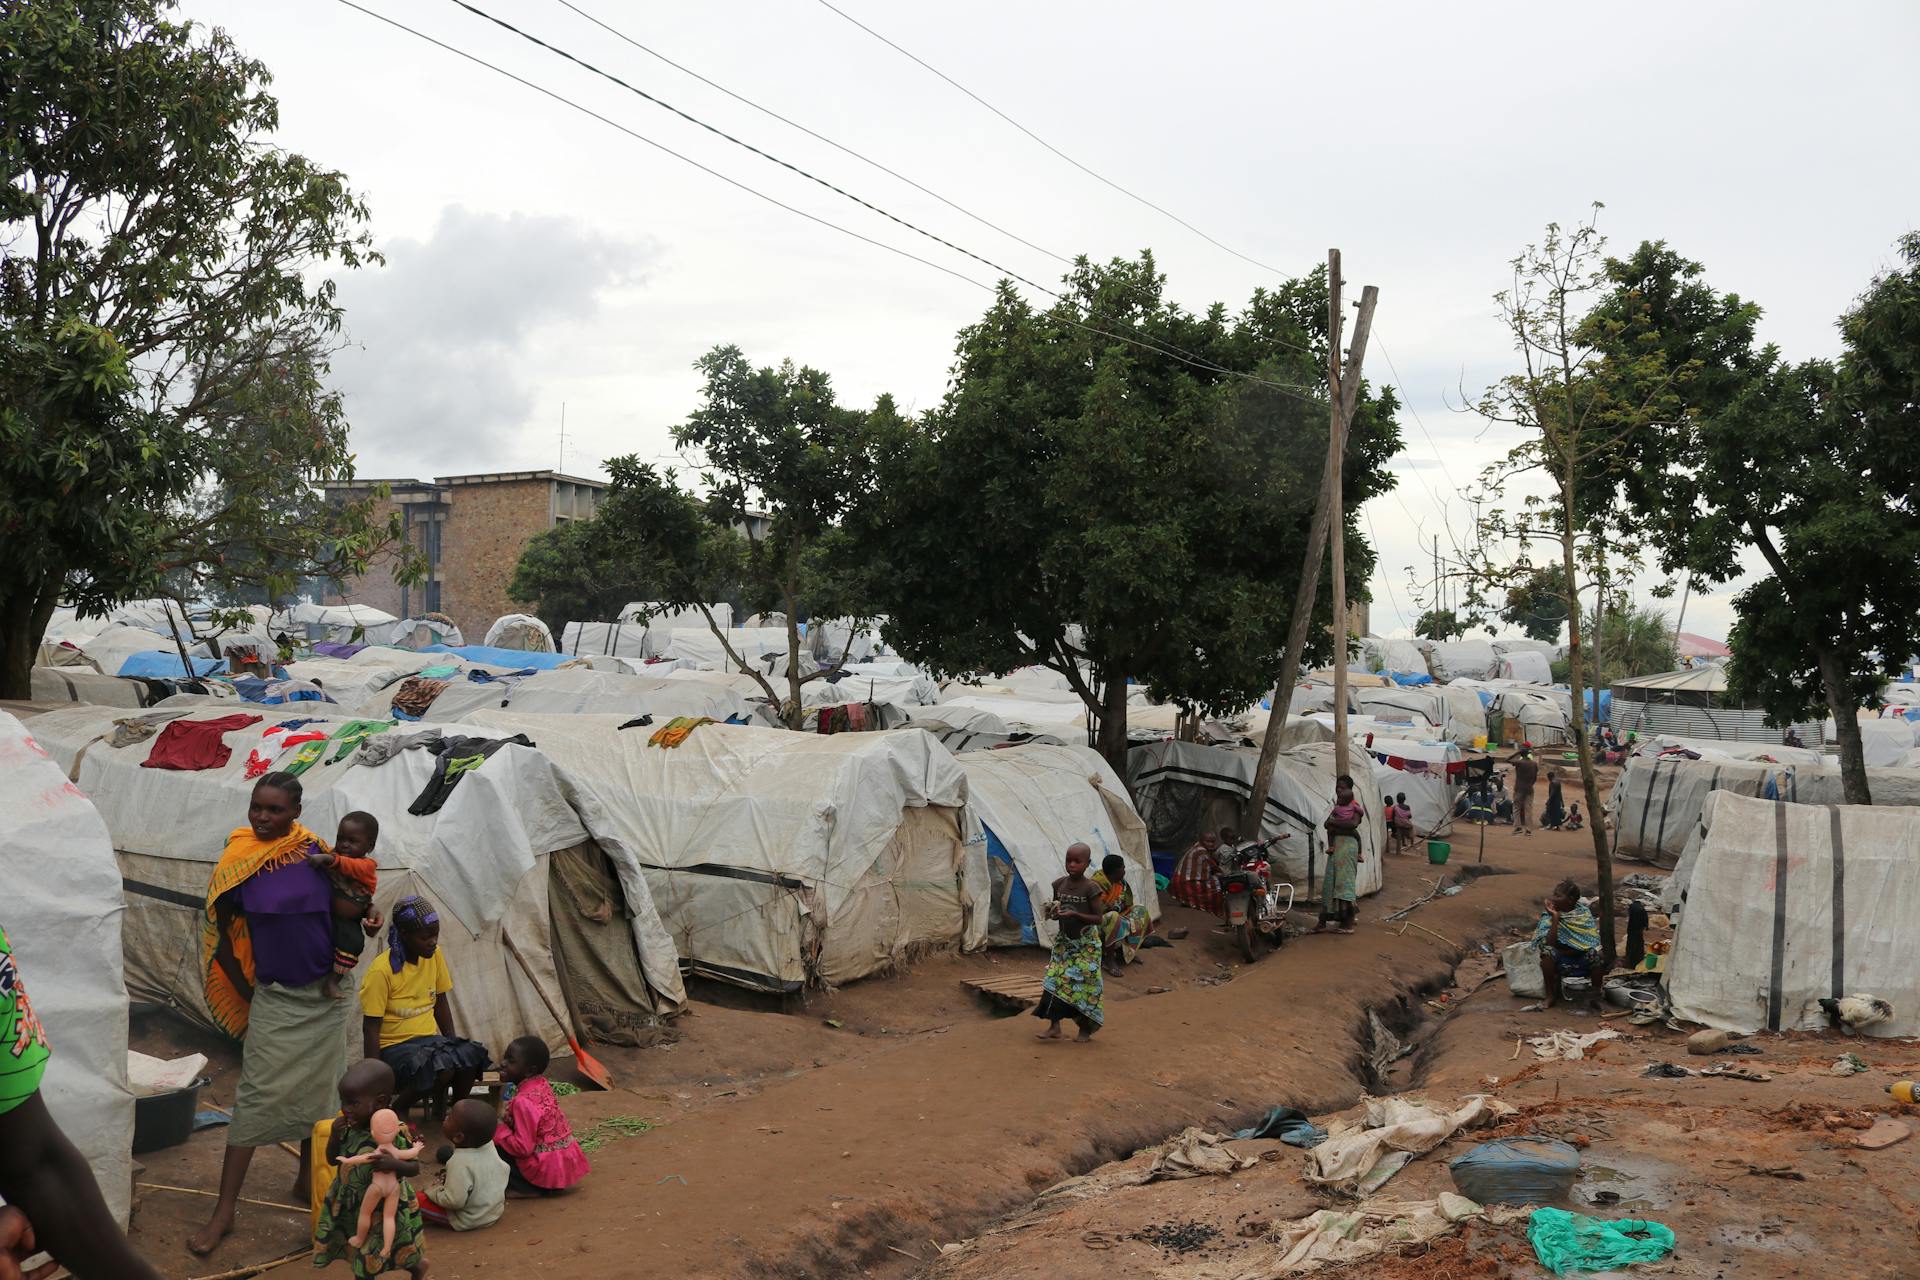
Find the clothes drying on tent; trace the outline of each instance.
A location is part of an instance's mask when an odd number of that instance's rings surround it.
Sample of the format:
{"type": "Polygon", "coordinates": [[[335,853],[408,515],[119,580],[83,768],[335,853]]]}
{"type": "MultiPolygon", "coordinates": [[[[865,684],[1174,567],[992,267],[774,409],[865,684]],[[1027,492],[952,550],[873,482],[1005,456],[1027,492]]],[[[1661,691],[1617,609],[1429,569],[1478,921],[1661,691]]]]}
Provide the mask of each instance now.
{"type": "Polygon", "coordinates": [[[180,720],[169,723],[162,728],[142,766],[153,769],[195,771],[226,766],[231,756],[231,749],[223,742],[226,734],[262,722],[259,715],[236,714],[209,721],[180,720]]]}
{"type": "Polygon", "coordinates": [[[391,706],[394,713],[407,719],[418,720],[426,714],[434,702],[449,686],[450,680],[417,675],[408,677],[401,682],[391,701],[391,706]]]}
{"type": "Polygon", "coordinates": [[[439,758],[433,776],[407,811],[415,816],[424,816],[439,812],[463,776],[479,767],[502,747],[512,745],[532,747],[534,743],[523,734],[516,734],[511,737],[493,739],[463,736],[445,737],[421,745],[439,758]]]}

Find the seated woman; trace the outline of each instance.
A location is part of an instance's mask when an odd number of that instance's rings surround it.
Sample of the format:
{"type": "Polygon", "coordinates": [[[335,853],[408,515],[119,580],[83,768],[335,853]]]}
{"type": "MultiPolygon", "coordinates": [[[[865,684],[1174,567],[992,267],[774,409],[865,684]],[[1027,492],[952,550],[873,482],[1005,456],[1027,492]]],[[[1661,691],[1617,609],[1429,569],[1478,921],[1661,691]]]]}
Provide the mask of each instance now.
{"type": "Polygon", "coordinates": [[[393,1109],[403,1115],[415,1103],[431,1095],[434,1115],[444,1118],[451,1103],[467,1096],[491,1062],[487,1047],[454,1035],[448,996],[454,985],[443,955],[438,951],[439,925],[437,914],[423,898],[409,895],[394,906],[388,931],[388,953],[373,960],[361,991],[365,1054],[385,1061],[394,1071],[396,1082],[393,1109]]]}
{"type": "Polygon", "coordinates": [[[1546,991],[1544,1004],[1550,1008],[1557,1004],[1562,994],[1561,983],[1568,976],[1590,979],[1589,1007],[1598,1009],[1601,997],[1600,942],[1597,922],[1590,909],[1581,900],[1579,886],[1570,878],[1557,885],[1548,900],[1533,936],[1540,949],[1546,991]]]}
{"type": "Polygon", "coordinates": [[[1102,938],[1104,966],[1109,975],[1120,976],[1126,964],[1133,963],[1142,944],[1151,930],[1151,922],[1146,907],[1137,904],[1133,890],[1126,880],[1127,861],[1119,855],[1109,854],[1102,859],[1101,870],[1090,877],[1099,890],[1097,905],[1102,914],[1102,938]]]}

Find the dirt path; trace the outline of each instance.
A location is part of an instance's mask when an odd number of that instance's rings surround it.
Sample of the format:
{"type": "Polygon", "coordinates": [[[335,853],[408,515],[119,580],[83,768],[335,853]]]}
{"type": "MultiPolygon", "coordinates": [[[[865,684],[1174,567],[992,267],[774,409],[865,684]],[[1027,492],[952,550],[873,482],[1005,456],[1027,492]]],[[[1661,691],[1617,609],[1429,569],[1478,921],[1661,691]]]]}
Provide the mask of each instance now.
{"type": "MultiPolygon", "coordinates": [[[[472,1236],[435,1236],[431,1248],[436,1274],[462,1273],[513,1249],[586,1280],[635,1274],[659,1260],[680,1276],[786,1277],[903,1274],[941,1242],[966,1238],[1043,1187],[1202,1121],[1214,1127],[1248,1123],[1276,1103],[1325,1112],[1358,1097],[1365,1010],[1446,980],[1465,944],[1533,915],[1552,882],[1587,865],[1578,837],[1517,838],[1498,828],[1488,838],[1487,865],[1512,874],[1488,875],[1418,910],[1418,930],[1382,925],[1382,916],[1427,892],[1434,873],[1422,857],[1390,858],[1387,890],[1364,903],[1358,935],[1302,937],[1252,967],[1239,967],[1226,940],[1209,934],[1210,918],[1176,908],[1167,924],[1193,930],[1171,949],[1156,949],[1110,990],[1107,1027],[1091,1046],[1035,1041],[1035,1019],[996,1017],[957,983],[968,974],[1040,969],[1037,950],[930,959],[898,978],[857,984],[794,1013],[699,1003],[672,1047],[607,1056],[622,1088],[567,1100],[577,1132],[610,1115],[647,1117],[660,1127],[599,1149],[591,1178],[567,1198],[512,1205],[500,1226],[472,1236]]],[[[174,1277],[220,1270],[185,1258],[180,1246],[207,1203],[158,1193],[143,1200],[135,1240],[174,1277]]],[[[241,1233],[217,1256],[222,1268],[298,1247],[301,1224],[270,1210],[246,1210],[241,1233]]],[[[211,1188],[219,1138],[206,1134],[150,1160],[149,1179],[211,1188]]],[[[291,1161],[263,1152],[245,1194],[281,1199],[291,1161]]]]}

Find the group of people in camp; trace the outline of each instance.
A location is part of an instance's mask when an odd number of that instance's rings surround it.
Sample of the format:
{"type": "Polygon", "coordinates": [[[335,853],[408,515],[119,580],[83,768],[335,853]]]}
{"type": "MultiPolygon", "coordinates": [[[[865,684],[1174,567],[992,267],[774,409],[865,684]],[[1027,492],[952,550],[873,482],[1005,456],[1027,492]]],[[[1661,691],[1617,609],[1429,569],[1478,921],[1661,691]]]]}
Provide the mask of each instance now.
{"type": "Polygon", "coordinates": [[[246,825],[231,831],[206,893],[201,945],[207,1005],[215,1024],[242,1043],[243,1053],[220,1182],[211,1218],[187,1243],[195,1254],[209,1254],[232,1229],[240,1191],[255,1148],[299,1142],[302,1156],[292,1195],[313,1206],[315,1265],[345,1259],[357,1277],[394,1269],[425,1275],[424,1226],[477,1229],[499,1221],[509,1195],[554,1195],[577,1183],[589,1166],[545,1077],[549,1050],[540,1035],[521,1036],[505,1046],[498,1063],[504,1107],[474,1095],[475,1084],[495,1064],[490,1048],[458,1033],[449,999],[456,981],[441,946],[436,908],[417,894],[399,898],[386,919],[376,910],[378,819],[362,811],[344,816],[331,843],[300,822],[303,793],[298,777],[270,772],[251,791],[246,825]],[[409,1119],[414,1110],[441,1127],[440,1173],[430,1186],[415,1186],[424,1165],[409,1119]],[[363,1058],[348,1065],[351,1022],[357,1005],[363,1058]],[[363,966],[369,938],[384,942],[363,966]],[[371,1217],[376,1201],[385,1201],[385,1218],[371,1217]]]}

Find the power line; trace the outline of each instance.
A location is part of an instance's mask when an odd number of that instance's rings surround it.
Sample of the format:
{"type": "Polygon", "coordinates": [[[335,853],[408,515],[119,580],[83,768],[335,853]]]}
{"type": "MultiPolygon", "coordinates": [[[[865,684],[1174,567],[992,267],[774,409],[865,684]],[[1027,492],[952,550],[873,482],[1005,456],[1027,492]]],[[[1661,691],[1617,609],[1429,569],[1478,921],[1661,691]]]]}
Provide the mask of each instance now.
{"type": "MultiPolygon", "coordinates": [[[[996,292],[995,286],[974,279],[958,271],[783,202],[543,86],[351,0],[337,0],[343,5],[544,95],[779,208],[873,246],[933,268],[987,292],[996,292]]],[[[1314,408],[1324,407],[1321,401],[1291,394],[1295,391],[1319,391],[1320,387],[1301,384],[1284,384],[1210,363],[1178,349],[1168,350],[1140,338],[1112,332],[1061,314],[1052,317],[1083,331],[1134,345],[1140,349],[1208,371],[1265,386],[1314,408]]],[[[997,270],[1063,302],[1072,301],[1061,294],[996,267],[997,270]]]]}
{"type": "Polygon", "coordinates": [[[906,184],[988,228],[1026,247],[1062,263],[1071,264],[1072,259],[1034,243],[978,214],[886,165],[740,94],[659,52],[582,9],[570,0],[557,0],[561,5],[622,41],[737,101],[816,140],[836,149],[906,184]]]}
{"type": "Polygon", "coordinates": [[[1065,152],[967,87],[897,43],[856,19],[827,0],[817,0],[822,6],[939,78],[980,105],[1059,158],[1123,195],[1175,222],[1229,254],[1281,277],[1288,278],[1285,273],[1226,244],[1186,220],[1098,172],[1065,152]]]}

